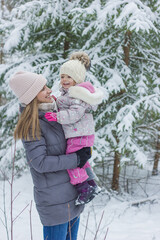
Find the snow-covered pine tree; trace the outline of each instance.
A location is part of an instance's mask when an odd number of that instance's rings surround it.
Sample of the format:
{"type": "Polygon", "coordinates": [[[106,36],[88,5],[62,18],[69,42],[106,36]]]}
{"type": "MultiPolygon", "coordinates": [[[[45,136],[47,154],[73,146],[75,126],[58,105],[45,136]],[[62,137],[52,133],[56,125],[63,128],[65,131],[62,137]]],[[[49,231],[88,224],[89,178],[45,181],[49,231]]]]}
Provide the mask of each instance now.
{"type": "MultiPolygon", "coordinates": [[[[158,173],[158,167],[160,156],[160,126],[159,119],[159,117],[160,119],[159,112],[156,115],[156,119],[155,117],[155,113],[151,113],[154,114],[154,117],[150,117],[156,121],[152,121],[152,124],[150,124],[150,128],[154,129],[153,130],[153,134],[151,135],[151,139],[150,143],[151,147],[150,156],[151,160],[153,160],[153,164],[152,175],[157,175],[158,173]],[[157,122],[156,120],[157,118],[157,122]]],[[[155,81],[154,88],[156,93],[159,94],[159,88],[160,72],[159,68],[160,62],[160,55],[159,34],[155,36],[155,34],[152,34],[151,37],[152,37],[151,42],[152,46],[156,49],[155,59],[154,60],[156,64],[155,67],[156,69],[154,77],[155,81]]],[[[157,19],[156,27],[158,30],[158,34],[160,31],[160,24],[159,26],[160,20],[160,2],[155,0],[156,1],[148,1],[147,4],[155,13],[158,20],[157,19]]]]}
{"type": "MultiPolygon", "coordinates": [[[[41,73],[47,78],[49,87],[53,87],[52,89],[55,95],[58,94],[59,84],[59,67],[65,60],[70,52],[77,50],[81,50],[86,42],[85,34],[83,38],[80,25],[83,25],[84,30],[92,20],[89,15],[87,18],[87,22],[81,18],[75,22],[74,13],[74,9],[83,9],[90,5],[95,1],[91,0],[86,2],[82,1],[62,1],[60,0],[56,1],[48,0],[34,1],[22,0],[18,2],[12,1],[14,8],[10,14],[9,29],[7,32],[4,24],[0,25],[5,33],[5,44],[4,48],[7,56],[5,65],[0,65],[1,88],[1,92],[3,89],[3,94],[7,101],[7,103],[0,108],[1,123],[1,137],[0,166],[6,169],[10,161],[12,137],[13,130],[18,118],[18,110],[19,108],[17,100],[9,88],[8,83],[9,79],[16,71],[23,70],[41,73]]],[[[24,153],[20,140],[17,144],[16,165],[17,171],[25,168],[24,153]]]]}
{"type": "MultiPolygon", "coordinates": [[[[0,64],[2,64],[3,60],[3,54],[4,56],[3,51],[3,44],[4,46],[3,39],[3,33],[4,32],[0,31],[0,64]]],[[[5,1],[1,0],[0,5],[0,17],[2,23],[2,19],[4,18],[4,2],[5,1]]]]}
{"type": "MultiPolygon", "coordinates": [[[[4,49],[7,57],[5,64],[0,66],[1,91],[8,103],[0,107],[0,114],[1,118],[0,125],[1,129],[0,154],[0,164],[5,170],[9,165],[11,153],[12,133],[18,118],[18,110],[19,108],[17,100],[9,88],[8,83],[10,77],[16,72],[21,70],[42,73],[47,78],[49,87],[52,87],[54,82],[53,90],[54,94],[58,94],[59,84],[59,66],[63,63],[69,52],[80,49],[80,43],[82,39],[72,31],[71,23],[72,15],[72,9],[76,7],[78,3],[77,1],[72,2],[68,0],[68,1],[55,0],[27,1],[24,0],[17,3],[11,12],[9,22],[2,22],[0,26],[5,35],[5,42],[4,49]],[[6,23],[7,24],[9,30],[6,30],[6,23]]],[[[18,172],[21,169],[25,168],[25,162],[23,158],[24,154],[22,146],[19,140],[17,143],[16,166],[18,172]]]]}
{"type": "MultiPolygon", "coordinates": [[[[159,118],[159,91],[157,87],[159,78],[157,68],[159,61],[159,53],[156,48],[159,48],[159,31],[157,27],[158,19],[157,13],[158,7],[158,1],[155,1],[157,7],[149,5],[149,1],[143,1],[136,0],[132,1],[126,0],[121,0],[102,2],[97,0],[92,2],[92,4],[84,9],[75,9],[75,19],[82,18],[85,23],[89,17],[93,19],[86,27],[82,29],[82,34],[87,40],[83,48],[88,50],[92,58],[92,73],[91,80],[95,83],[95,76],[105,89],[105,101],[98,109],[96,115],[99,115],[96,119],[97,139],[95,146],[97,150],[97,159],[101,164],[106,166],[108,159],[114,158],[114,166],[112,183],[112,187],[115,191],[119,189],[119,182],[120,166],[128,162],[133,162],[140,166],[147,162],[148,152],[148,148],[150,145],[150,139],[153,134],[153,128],[148,128],[159,118]]],[[[104,175],[109,173],[103,169],[102,180],[105,178],[104,175]]]]}
{"type": "MultiPolygon", "coordinates": [[[[156,15],[144,2],[136,1],[126,1],[126,3],[119,6],[119,12],[114,25],[121,33],[117,36],[121,35],[119,45],[117,48],[117,52],[122,53],[116,60],[115,70],[121,77],[125,86],[125,90],[121,89],[120,99],[118,96],[118,104],[115,110],[117,111],[112,130],[110,140],[114,139],[115,143],[114,164],[114,168],[112,184],[112,188],[116,190],[120,187],[118,182],[120,165],[124,162],[131,161],[136,163],[140,166],[146,164],[148,157],[149,149],[151,148],[150,141],[151,137],[156,126],[153,123],[159,118],[159,91],[156,91],[158,77],[157,66],[158,62],[153,62],[159,59],[156,48],[158,47],[159,38],[158,29],[155,28],[157,20],[156,15]],[[120,61],[124,59],[125,66],[123,66],[123,62],[120,61]],[[152,128],[148,127],[152,124],[152,128]],[[154,45],[153,42],[153,37],[154,39],[154,45]]],[[[112,95],[111,103],[117,101],[117,94],[112,95]]]]}
{"type": "MultiPolygon", "coordinates": [[[[114,173],[114,177],[112,183],[112,188],[118,190],[119,186],[119,167],[127,162],[132,161],[140,165],[146,162],[148,154],[147,143],[149,146],[151,136],[153,132],[152,124],[157,122],[159,116],[158,91],[158,73],[157,68],[158,60],[157,46],[159,49],[158,42],[158,23],[156,23],[158,16],[158,1],[156,1],[157,7],[151,8],[148,1],[143,2],[138,0],[130,1],[121,1],[123,0],[109,1],[91,0],[86,2],[82,1],[41,1],[36,1],[28,2],[15,8],[12,14],[12,20],[16,27],[6,42],[5,49],[12,53],[8,62],[2,69],[1,74],[3,81],[3,87],[6,91],[6,96],[12,101],[1,108],[2,123],[3,135],[2,140],[1,163],[4,163],[7,158],[6,154],[8,149],[4,150],[10,139],[8,138],[11,134],[16,121],[18,104],[8,88],[8,78],[15,72],[22,69],[41,73],[49,79],[50,86],[54,83],[53,91],[56,92],[58,88],[58,72],[59,66],[64,60],[69,52],[82,49],[88,52],[92,60],[91,72],[87,76],[97,87],[102,85],[105,90],[105,100],[100,106],[95,114],[97,135],[96,138],[95,150],[96,162],[101,162],[102,165],[106,166],[109,158],[114,160],[115,166],[114,173]],[[8,141],[3,141],[6,136],[8,141]]],[[[105,180],[106,170],[104,167],[101,180],[105,180]]],[[[19,146],[19,159],[22,159],[21,146],[19,146]]],[[[21,166],[22,161],[17,161],[17,167],[21,166]]]]}

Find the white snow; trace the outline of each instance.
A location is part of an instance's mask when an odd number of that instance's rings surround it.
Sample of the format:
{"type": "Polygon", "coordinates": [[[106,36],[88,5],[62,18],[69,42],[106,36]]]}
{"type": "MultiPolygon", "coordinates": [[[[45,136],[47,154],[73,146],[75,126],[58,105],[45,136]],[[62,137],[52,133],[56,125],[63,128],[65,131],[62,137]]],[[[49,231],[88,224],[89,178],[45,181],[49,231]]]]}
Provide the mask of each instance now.
{"type": "MultiPolygon", "coordinates": [[[[86,205],[85,210],[81,215],[81,219],[78,240],[83,240],[85,232],[86,231],[85,240],[104,240],[105,238],[106,230],[108,232],[106,240],[160,240],[160,229],[159,225],[160,219],[160,185],[154,186],[154,189],[151,184],[150,191],[151,196],[144,200],[150,199],[152,202],[147,202],[138,206],[131,206],[135,203],[142,200],[142,198],[127,196],[123,197],[110,195],[106,192],[98,196],[90,203],[86,205]],[[97,234],[97,238],[95,238],[96,232],[101,219],[102,220],[97,234]],[[88,227],[87,224],[87,218],[88,220],[88,227]]],[[[43,229],[38,216],[33,199],[33,186],[30,173],[26,173],[20,178],[14,181],[13,188],[14,189],[13,194],[14,198],[19,192],[19,194],[13,203],[13,213],[14,219],[28,204],[28,206],[17,219],[14,224],[13,235],[15,240],[27,240],[31,239],[30,232],[30,216],[29,212],[32,200],[33,201],[31,214],[32,218],[32,224],[33,240],[43,239],[43,229]]],[[[0,181],[0,219],[4,221],[4,216],[2,211],[4,206],[4,198],[3,189],[5,189],[6,209],[8,224],[8,229],[10,229],[10,186],[7,180],[4,188],[4,181],[0,181]]],[[[0,240],[7,240],[6,232],[1,220],[0,223],[0,240]]],[[[159,182],[160,178],[159,175],[152,180],[159,182]]]]}
{"type": "MultiPolygon", "coordinates": [[[[42,23],[48,20],[48,16],[52,14],[53,21],[52,24],[54,30],[55,19],[59,17],[61,22],[66,17],[64,13],[70,12],[75,13],[71,21],[73,29],[75,33],[78,26],[77,22],[83,17],[86,19],[87,14],[97,14],[97,21],[93,21],[82,31],[82,36],[93,33],[85,43],[82,50],[87,51],[92,59],[92,67],[95,72],[101,69],[104,71],[101,84],[97,79],[92,72],[86,76],[99,88],[102,84],[105,94],[105,100],[107,100],[113,91],[118,92],[125,89],[128,92],[123,80],[125,75],[125,81],[131,78],[131,70],[121,62],[122,40],[119,36],[113,41],[117,30],[127,29],[136,33],[143,31],[148,33],[151,29],[157,33],[156,23],[158,18],[142,1],[136,0],[118,0],[116,1],[108,0],[103,8],[101,9],[100,0],[96,0],[88,7],[84,9],[79,8],[78,1],[74,3],[69,3],[69,1],[43,1],[41,0],[28,2],[15,9],[12,13],[15,20],[11,22],[2,20],[0,22],[0,28],[8,32],[5,40],[4,51],[8,52],[20,44],[22,36],[25,43],[30,33],[29,23],[34,22],[34,28],[36,29],[40,27],[42,23]],[[97,44],[97,37],[102,35],[104,28],[107,34],[97,44]],[[116,57],[116,64],[114,70],[110,66],[110,61],[116,57]],[[42,16],[37,20],[36,11],[44,9],[42,16]],[[111,51],[113,42],[114,49],[116,40],[119,45],[115,52],[111,51]],[[114,25],[113,34],[109,29],[114,25]],[[94,26],[96,30],[92,33],[94,26]],[[12,29],[11,34],[9,29],[12,29]]],[[[122,196],[114,194],[112,195],[106,191],[102,194],[96,197],[91,203],[87,204],[84,212],[82,213],[81,218],[78,240],[160,240],[160,176],[150,177],[149,183],[144,190],[147,194],[147,199],[139,193],[142,189],[135,191],[135,194],[122,196]],[[136,202],[144,202],[146,203],[135,206],[136,202]],[[98,231],[99,221],[102,220],[98,231]],[[108,230],[106,238],[105,235],[108,230]]],[[[113,145],[121,152],[126,147],[130,151],[135,153],[135,161],[144,166],[147,161],[146,154],[136,144],[132,138],[132,127],[136,117],[138,118],[138,108],[143,103],[145,109],[153,110],[159,112],[159,79],[156,72],[154,77],[156,85],[154,89],[154,94],[148,95],[147,79],[144,74],[145,70],[145,66],[143,68],[136,87],[140,98],[135,98],[133,105],[126,105],[117,112],[115,120],[107,124],[95,134],[97,135],[95,144],[102,152],[99,154],[96,150],[94,156],[98,158],[104,157],[111,151],[109,141],[104,141],[104,135],[108,136],[113,145]],[[112,133],[115,129],[119,135],[119,145],[112,133]],[[102,148],[106,148],[104,153],[102,148]]],[[[43,235],[42,226],[33,199],[33,183],[29,172],[26,169],[21,178],[14,180],[13,189],[13,198],[16,197],[13,203],[13,217],[18,216],[14,224],[13,235],[15,240],[27,240],[31,239],[30,232],[30,216],[29,212],[32,200],[33,201],[32,212],[32,218],[33,240],[43,240],[43,235]],[[20,215],[18,214],[25,209],[20,215]]],[[[50,38],[43,42],[39,42],[35,44],[37,51],[36,57],[28,55],[24,57],[20,54],[9,55],[8,64],[1,64],[0,70],[0,74],[5,73],[4,83],[1,87],[6,91],[9,96],[12,95],[8,86],[9,79],[16,71],[23,70],[38,72],[44,69],[42,73],[48,80],[54,81],[52,89],[54,95],[59,96],[59,79],[58,70],[50,77],[50,67],[60,65],[65,61],[61,59],[51,61],[51,54],[47,53],[41,53],[41,47],[50,44],[50,38]]],[[[10,240],[10,185],[8,181],[2,181],[3,174],[0,171],[0,240],[10,240]],[[5,224],[4,206],[7,220],[9,239],[7,237],[5,224]]],[[[0,150],[1,160],[1,170],[7,169],[11,155],[11,148],[8,143],[10,139],[6,138],[3,143],[6,147],[0,150]]],[[[16,114],[18,108],[18,104],[16,100],[11,100],[5,112],[7,116],[7,120],[16,114]]],[[[115,101],[109,105],[106,104],[106,110],[97,117],[96,121],[105,118],[105,114],[117,111],[115,101]]],[[[147,61],[160,62],[153,52],[153,54],[145,53],[144,49],[140,49],[147,61]]],[[[24,168],[25,162],[23,158],[18,161],[18,167],[24,168]]],[[[121,165],[132,159],[125,156],[121,160],[121,165]]],[[[17,150],[21,151],[21,146],[19,142],[17,144],[17,150]]],[[[56,43],[61,36],[62,32],[55,39],[56,43]]],[[[3,123],[1,132],[6,125],[3,123]]],[[[1,105],[0,110],[5,107],[1,105]]],[[[137,59],[144,59],[136,56],[137,59]]],[[[135,55],[130,58],[134,59],[135,55]]],[[[0,9],[0,16],[2,12],[0,9]]]]}

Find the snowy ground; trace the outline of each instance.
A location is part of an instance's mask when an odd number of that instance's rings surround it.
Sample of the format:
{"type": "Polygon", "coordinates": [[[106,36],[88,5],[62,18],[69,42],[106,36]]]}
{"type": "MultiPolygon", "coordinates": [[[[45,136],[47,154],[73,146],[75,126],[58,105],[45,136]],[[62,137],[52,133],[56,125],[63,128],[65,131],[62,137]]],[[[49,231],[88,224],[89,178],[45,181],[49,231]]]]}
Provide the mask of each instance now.
{"type": "MultiPolygon", "coordinates": [[[[160,240],[160,191],[153,191],[153,186],[152,188],[152,195],[149,199],[156,199],[151,202],[147,202],[138,206],[132,206],[133,203],[139,201],[128,196],[122,198],[118,196],[109,198],[107,194],[105,194],[95,197],[97,198],[86,206],[85,210],[81,216],[81,221],[78,240],[104,240],[105,238],[106,231],[109,231],[105,240],[160,240]],[[102,220],[98,232],[96,238],[96,231],[98,228],[100,220],[102,220]],[[86,230],[86,225],[87,225],[87,231],[86,230]],[[153,192],[157,193],[153,194],[153,192]]],[[[13,214],[15,218],[29,203],[29,205],[19,217],[15,220],[14,227],[14,240],[31,240],[30,231],[30,216],[29,212],[30,208],[30,204],[33,199],[32,186],[32,182],[29,172],[22,177],[14,182],[14,198],[20,191],[20,193],[14,201],[13,206],[13,214]]],[[[32,211],[33,240],[42,240],[42,227],[33,202],[32,211]]],[[[8,240],[7,238],[6,231],[3,225],[4,217],[3,211],[4,207],[4,196],[3,192],[4,186],[4,182],[0,182],[0,240],[8,240]]],[[[8,223],[8,228],[10,228],[10,187],[8,182],[5,182],[5,188],[6,208],[8,223]]],[[[156,178],[159,180],[160,176],[156,178]]]]}

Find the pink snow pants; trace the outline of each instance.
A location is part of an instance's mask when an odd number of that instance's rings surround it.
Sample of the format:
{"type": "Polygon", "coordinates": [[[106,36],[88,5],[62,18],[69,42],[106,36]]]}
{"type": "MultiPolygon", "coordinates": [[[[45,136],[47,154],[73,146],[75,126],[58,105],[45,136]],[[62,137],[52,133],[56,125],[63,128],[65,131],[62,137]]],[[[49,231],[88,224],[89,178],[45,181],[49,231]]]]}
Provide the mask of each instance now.
{"type": "MultiPolygon", "coordinates": [[[[94,135],[89,135],[91,136],[86,136],[71,138],[67,140],[67,145],[66,154],[69,154],[77,151],[85,147],[89,147],[93,146],[94,142],[94,135]]],[[[70,177],[70,183],[73,185],[77,185],[75,184],[81,183],[87,180],[88,178],[87,171],[86,173],[86,168],[91,168],[91,167],[88,161],[82,168],[77,167],[79,168],[71,169],[67,170],[70,177]]]]}

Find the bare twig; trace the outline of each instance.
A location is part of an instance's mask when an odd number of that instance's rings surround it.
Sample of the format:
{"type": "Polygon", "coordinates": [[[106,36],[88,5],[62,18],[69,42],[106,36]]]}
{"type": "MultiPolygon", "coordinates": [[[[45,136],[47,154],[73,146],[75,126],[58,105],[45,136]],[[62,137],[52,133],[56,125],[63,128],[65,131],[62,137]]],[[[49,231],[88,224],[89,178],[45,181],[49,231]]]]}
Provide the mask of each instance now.
{"type": "Polygon", "coordinates": [[[17,216],[12,220],[14,224],[15,221],[22,213],[29,205],[28,203],[17,216]]]}
{"type": "Polygon", "coordinates": [[[5,228],[6,230],[7,240],[9,240],[9,236],[8,225],[7,218],[6,207],[5,192],[5,173],[2,172],[2,170],[0,170],[2,173],[4,178],[3,181],[4,179],[3,190],[3,210],[1,207],[0,209],[2,212],[4,216],[4,222],[1,217],[0,220],[5,228]]]}
{"type": "Polygon", "coordinates": [[[89,217],[90,212],[88,212],[87,221],[86,223],[84,236],[83,240],[85,240],[85,238],[87,230],[89,217]]]}
{"type": "Polygon", "coordinates": [[[12,204],[15,200],[18,196],[19,196],[20,192],[14,197],[14,199],[12,200],[12,204]]]}
{"type": "Polygon", "coordinates": [[[4,178],[3,192],[3,199],[4,211],[2,212],[4,212],[5,226],[7,237],[8,240],[9,240],[9,235],[8,226],[7,219],[6,206],[5,193],[5,180],[4,178]]]}
{"type": "MultiPolygon", "coordinates": [[[[94,237],[95,233],[91,230],[93,229],[90,229],[88,226],[87,231],[90,232],[94,237]]],[[[84,225],[82,221],[81,224],[84,228],[86,227],[85,223],[84,225]]]]}
{"type": "Polygon", "coordinates": [[[32,201],[31,201],[29,213],[30,213],[30,228],[31,240],[33,240],[32,227],[32,215],[31,217],[32,209],[32,201]]]}
{"type": "Polygon", "coordinates": [[[6,228],[4,221],[0,218],[0,220],[5,228],[6,228]]]}
{"type": "MultiPolygon", "coordinates": [[[[12,172],[10,186],[10,191],[11,195],[10,199],[11,211],[10,215],[11,219],[11,240],[13,240],[13,225],[16,220],[23,212],[28,206],[30,204],[27,204],[17,216],[13,219],[13,203],[15,199],[16,199],[19,194],[19,192],[13,199],[13,191],[14,177],[15,163],[16,147],[16,139],[15,141],[14,150],[14,154],[12,160],[12,172]]],[[[12,153],[12,149],[11,147],[11,151],[12,153]]]]}
{"type": "MultiPolygon", "coordinates": [[[[13,240],[13,191],[14,175],[15,160],[16,148],[16,140],[15,142],[14,149],[14,153],[12,161],[12,172],[10,186],[10,194],[11,192],[10,201],[11,209],[10,213],[11,223],[11,240],[13,240]]],[[[12,155],[12,145],[11,147],[11,157],[12,155]]]]}
{"type": "Polygon", "coordinates": [[[94,240],[96,240],[99,229],[103,218],[104,212],[104,210],[103,210],[99,224],[95,235],[94,240]]]}
{"type": "Polygon", "coordinates": [[[138,206],[142,204],[144,204],[148,202],[152,203],[157,199],[155,197],[151,197],[153,198],[142,199],[135,202],[133,202],[132,201],[131,206],[138,206]]]}
{"type": "Polygon", "coordinates": [[[148,198],[148,195],[144,188],[143,188],[139,182],[140,181],[136,181],[136,182],[146,195],[148,198]]]}
{"type": "Polygon", "coordinates": [[[105,235],[104,240],[106,240],[106,236],[107,238],[109,228],[108,227],[105,235]]]}
{"type": "MultiPolygon", "coordinates": [[[[4,179],[3,195],[4,209],[0,208],[0,212],[1,210],[4,216],[4,221],[0,216],[0,221],[3,225],[5,227],[7,236],[7,240],[13,240],[14,238],[14,233],[13,229],[14,223],[18,218],[25,210],[29,205],[28,203],[18,214],[14,219],[13,216],[13,205],[15,201],[20,194],[20,192],[19,191],[15,197],[14,198],[13,193],[14,179],[15,175],[14,172],[15,168],[15,164],[16,148],[16,142],[15,140],[14,150],[14,154],[12,154],[12,145],[11,148],[11,156],[13,156],[11,160],[12,162],[11,177],[10,181],[7,176],[6,178],[5,172],[3,172],[0,168],[0,172],[1,172],[4,179]],[[6,207],[5,190],[5,180],[7,180],[9,184],[10,188],[10,232],[9,234],[7,223],[6,207]],[[10,233],[10,238],[9,236],[10,233]]],[[[32,202],[31,200],[30,213],[30,228],[31,240],[33,240],[32,229],[31,214],[32,206],[32,202]]]]}
{"type": "Polygon", "coordinates": [[[11,183],[8,178],[6,178],[6,176],[4,172],[0,169],[0,171],[2,174],[4,178],[5,181],[5,178],[8,182],[10,185],[11,183]]]}

